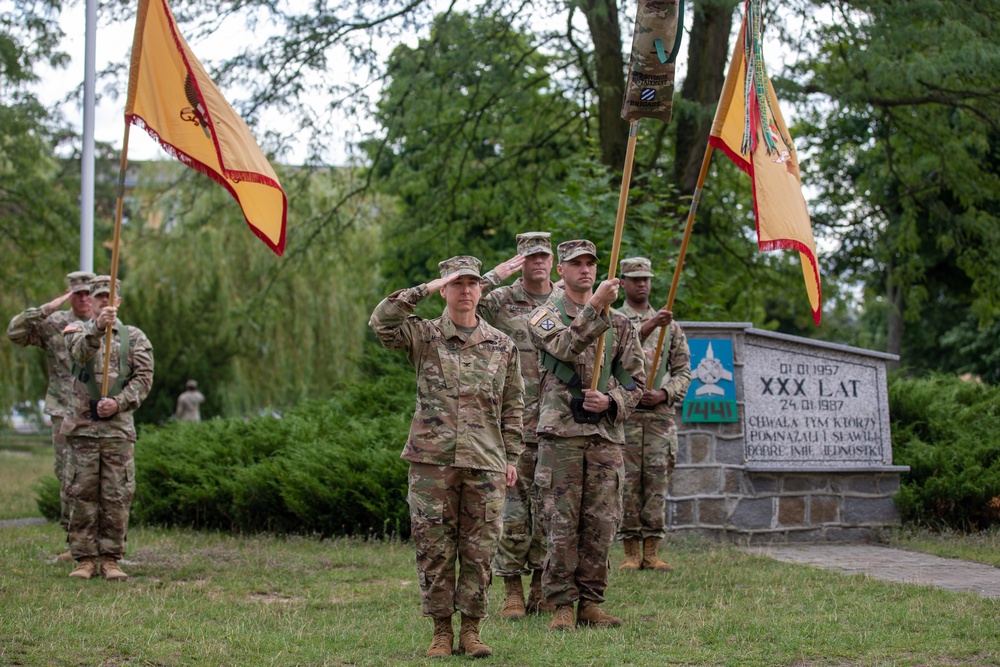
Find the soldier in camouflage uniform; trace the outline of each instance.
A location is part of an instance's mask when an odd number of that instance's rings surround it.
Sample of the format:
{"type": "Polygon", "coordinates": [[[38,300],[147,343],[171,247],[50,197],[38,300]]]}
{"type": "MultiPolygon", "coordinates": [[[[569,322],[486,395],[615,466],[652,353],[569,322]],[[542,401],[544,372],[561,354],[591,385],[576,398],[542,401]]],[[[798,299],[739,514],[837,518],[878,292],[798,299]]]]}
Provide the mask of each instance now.
{"type": "MultiPolygon", "coordinates": [[[[66,462],[66,441],[60,432],[72,391],[71,360],[64,341],[63,330],[69,323],[88,320],[91,316],[90,283],[95,274],[78,270],[67,275],[67,292],[40,307],[30,308],[12,319],[7,330],[7,337],[16,344],[24,347],[37,346],[45,351],[48,363],[49,380],[45,402],[45,413],[51,416],[55,476],[60,482],[60,525],[68,531],[68,507],[65,494],[64,473],[66,462]],[[71,310],[59,310],[68,299],[71,310]]],[[[58,560],[72,560],[71,553],[67,550],[58,560]]]]}
{"type": "Polygon", "coordinates": [[[85,580],[99,571],[108,581],[124,581],[128,577],[117,564],[125,552],[129,512],[135,486],[133,453],[136,434],[132,414],[147,396],[152,386],[154,365],[152,345],[139,328],[124,325],[117,317],[118,296],[114,305],[109,305],[110,276],[98,276],[91,283],[94,318],[84,323],[71,323],[64,330],[66,345],[74,362],[75,379],[71,405],[61,428],[69,447],[66,477],[69,505],[69,545],[78,566],[69,576],[85,580]],[[106,398],[101,396],[104,367],[106,329],[110,326],[113,331],[108,372],[109,385],[106,398]]]}
{"type": "Polygon", "coordinates": [[[458,650],[478,658],[493,653],[480,639],[478,625],[487,613],[490,567],[500,535],[505,486],[513,486],[517,478],[516,463],[522,449],[523,386],[517,349],[509,337],[475,315],[481,292],[478,258],[459,256],[439,263],[441,278],[391,294],[377,306],[368,323],[386,348],[404,350],[417,373],[417,404],[402,458],[410,462],[408,499],[423,614],[434,618],[434,633],[427,657],[451,656],[454,638],[451,617],[457,608],[462,615],[458,650]],[[418,301],[439,290],[446,299],[447,313],[431,321],[411,315],[418,301]],[[456,556],[459,570],[456,584],[456,556]]]}
{"type": "Polygon", "coordinates": [[[525,384],[523,428],[525,448],[518,460],[516,484],[507,490],[503,516],[503,531],[493,568],[494,573],[505,580],[505,601],[500,616],[506,619],[523,619],[528,611],[536,612],[553,611],[544,599],[541,583],[544,559],[544,539],[537,488],[534,484],[534,474],[538,451],[536,430],[538,410],[539,375],[538,354],[530,339],[528,317],[533,310],[547,301],[553,290],[551,276],[553,256],[549,234],[544,232],[528,232],[516,236],[518,255],[483,275],[483,297],[476,312],[486,321],[510,336],[519,350],[522,375],[525,384]],[[526,605],[521,578],[525,574],[532,574],[529,597],[526,605]],[[502,282],[519,270],[523,273],[511,286],[499,287],[502,282]]]}
{"type": "Polygon", "coordinates": [[[192,379],[187,381],[185,387],[185,391],[178,396],[174,417],[179,421],[190,421],[201,422],[200,407],[205,401],[205,397],[198,389],[197,381],[192,379]]]}
{"type": "Polygon", "coordinates": [[[623,498],[623,517],[619,532],[624,544],[626,557],[619,570],[649,569],[666,573],[673,568],[658,556],[659,543],[665,535],[665,517],[667,486],[677,446],[677,434],[674,419],[674,404],[682,400],[691,381],[690,354],[685,336],[679,324],[673,320],[673,313],[665,309],[655,310],[649,303],[650,282],[653,275],[650,260],[641,256],[622,260],[620,274],[623,278],[626,296],[622,311],[639,331],[646,359],[647,376],[653,376],[652,367],[661,327],[668,326],[660,361],[653,380],[655,388],[646,390],[636,410],[625,424],[626,443],[624,451],[625,479],[623,498]],[[639,550],[640,540],[642,544],[641,561],[639,550]]]}
{"type": "Polygon", "coordinates": [[[559,271],[566,288],[533,312],[529,319],[531,340],[539,351],[542,370],[537,433],[540,441],[534,481],[540,489],[548,545],[542,585],[548,602],[557,607],[549,629],[562,630],[574,627],[573,603],[579,601],[575,624],[614,628],[623,622],[601,610],[608,579],[608,556],[621,515],[623,424],[641,398],[645,380],[643,356],[637,333],[627,318],[614,310],[606,317],[602,310],[617,298],[619,279],[606,280],[594,291],[597,266],[596,248],[589,240],[575,240],[558,245],[559,271]],[[604,334],[606,348],[597,390],[590,390],[598,338],[604,334]]]}

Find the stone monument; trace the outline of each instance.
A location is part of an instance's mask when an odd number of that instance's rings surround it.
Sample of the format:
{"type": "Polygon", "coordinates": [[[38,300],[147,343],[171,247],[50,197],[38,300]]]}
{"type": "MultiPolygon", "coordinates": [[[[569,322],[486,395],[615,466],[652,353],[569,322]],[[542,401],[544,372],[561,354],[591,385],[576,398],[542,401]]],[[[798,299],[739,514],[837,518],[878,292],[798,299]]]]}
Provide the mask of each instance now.
{"type": "Polygon", "coordinates": [[[756,329],[749,323],[687,323],[682,323],[691,348],[693,380],[679,414],[677,466],[671,479],[667,523],[675,533],[689,532],[751,543],[778,541],[853,541],[874,539],[883,528],[900,520],[892,499],[906,466],[893,466],[885,364],[896,356],[756,329]]]}

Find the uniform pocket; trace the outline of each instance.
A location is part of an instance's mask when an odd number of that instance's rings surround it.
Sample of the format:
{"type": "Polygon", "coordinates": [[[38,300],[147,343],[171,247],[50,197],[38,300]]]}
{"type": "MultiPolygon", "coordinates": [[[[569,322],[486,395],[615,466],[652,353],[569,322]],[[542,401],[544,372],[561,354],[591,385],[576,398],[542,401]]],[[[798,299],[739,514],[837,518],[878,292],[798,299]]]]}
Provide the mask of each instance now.
{"type": "Polygon", "coordinates": [[[533,480],[535,487],[539,489],[548,489],[552,487],[552,454],[548,445],[539,443],[533,480]]]}
{"type": "Polygon", "coordinates": [[[443,521],[444,502],[427,496],[420,493],[416,493],[411,490],[407,494],[407,502],[410,510],[411,522],[415,527],[418,523],[424,525],[441,524],[443,521]]]}
{"type": "Polygon", "coordinates": [[[129,503],[134,496],[136,487],[135,476],[135,465],[134,458],[130,457],[127,461],[125,467],[126,489],[129,501],[129,503]]]}
{"type": "Polygon", "coordinates": [[[499,497],[499,498],[488,500],[485,506],[485,521],[488,523],[498,522],[501,518],[505,500],[503,496],[499,497]]]}
{"type": "Polygon", "coordinates": [[[418,374],[418,389],[427,393],[436,393],[457,385],[459,376],[457,352],[447,349],[447,345],[442,339],[435,339],[428,343],[428,349],[421,359],[418,374]]]}

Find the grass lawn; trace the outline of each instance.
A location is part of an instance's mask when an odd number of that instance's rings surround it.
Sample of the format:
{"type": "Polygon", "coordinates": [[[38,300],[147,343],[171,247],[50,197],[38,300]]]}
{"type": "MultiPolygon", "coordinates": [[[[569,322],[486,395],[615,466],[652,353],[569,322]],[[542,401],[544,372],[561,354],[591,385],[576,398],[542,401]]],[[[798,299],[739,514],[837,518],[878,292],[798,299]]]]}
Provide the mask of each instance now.
{"type": "Polygon", "coordinates": [[[939,532],[908,526],[891,531],[889,542],[891,546],[927,552],[944,557],[978,561],[994,565],[1000,567],[1000,529],[995,528],[971,534],[965,534],[947,530],[939,532]]]}
{"type": "MultiPolygon", "coordinates": [[[[72,566],[52,559],[66,544],[59,526],[50,524],[0,528],[0,665],[145,666],[423,665],[432,623],[420,615],[412,546],[406,543],[238,535],[133,527],[123,568],[132,576],[126,584],[110,584],[98,578],[84,583],[66,577],[72,566]]],[[[485,665],[640,665],[1000,665],[1000,601],[925,587],[890,583],[779,562],[726,545],[690,540],[670,544],[666,555],[676,568],[674,575],[612,572],[607,609],[627,620],[621,629],[548,633],[548,616],[507,623],[496,616],[504,594],[501,580],[494,582],[492,616],[483,625],[483,638],[496,653],[485,665]]],[[[27,455],[0,452],[0,517],[38,516],[31,490],[39,477],[52,473],[48,445],[29,444],[27,455]]],[[[925,540],[933,545],[933,534],[899,531],[895,544],[915,548],[925,540]]],[[[434,664],[459,664],[468,658],[456,656],[434,664]]],[[[620,545],[611,556],[615,565],[623,560],[620,545]]]]}
{"type": "MultiPolygon", "coordinates": [[[[132,530],[125,569],[132,577],[126,584],[110,584],[98,578],[84,583],[66,577],[71,565],[52,563],[51,556],[63,548],[59,526],[47,525],[0,529],[0,547],[6,567],[0,572],[0,665],[378,665],[423,664],[432,624],[420,615],[412,547],[406,543],[239,536],[144,528],[132,530]]],[[[546,616],[508,623],[493,616],[484,623],[483,638],[495,649],[494,665],[882,665],[994,665],[1000,662],[1000,602],[921,586],[895,584],[782,563],[709,542],[689,541],[671,545],[668,556],[678,570],[669,577],[646,572],[612,575],[607,608],[627,620],[623,628],[549,634],[546,616]]],[[[496,614],[504,589],[499,579],[491,589],[496,614]]],[[[613,554],[613,563],[622,561],[620,547],[613,554]]],[[[458,655],[439,664],[466,660],[458,655]]]]}

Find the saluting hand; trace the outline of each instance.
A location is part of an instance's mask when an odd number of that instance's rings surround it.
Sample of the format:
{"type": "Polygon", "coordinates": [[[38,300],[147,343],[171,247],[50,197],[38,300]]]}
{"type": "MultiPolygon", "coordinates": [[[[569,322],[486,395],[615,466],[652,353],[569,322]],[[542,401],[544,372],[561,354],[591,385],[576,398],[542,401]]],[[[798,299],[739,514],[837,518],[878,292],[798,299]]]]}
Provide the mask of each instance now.
{"type": "Polygon", "coordinates": [[[455,281],[459,277],[460,273],[456,272],[446,277],[433,280],[426,284],[429,293],[432,294],[441,290],[448,284],[455,281]]]}
{"type": "Polygon", "coordinates": [[[50,301],[47,305],[50,311],[58,310],[70,297],[71,293],[67,288],[67,291],[61,295],[50,301]]]}
{"type": "Polygon", "coordinates": [[[521,270],[526,258],[521,255],[515,255],[515,256],[496,266],[493,270],[503,282],[504,281],[517,272],[521,270]]]}

